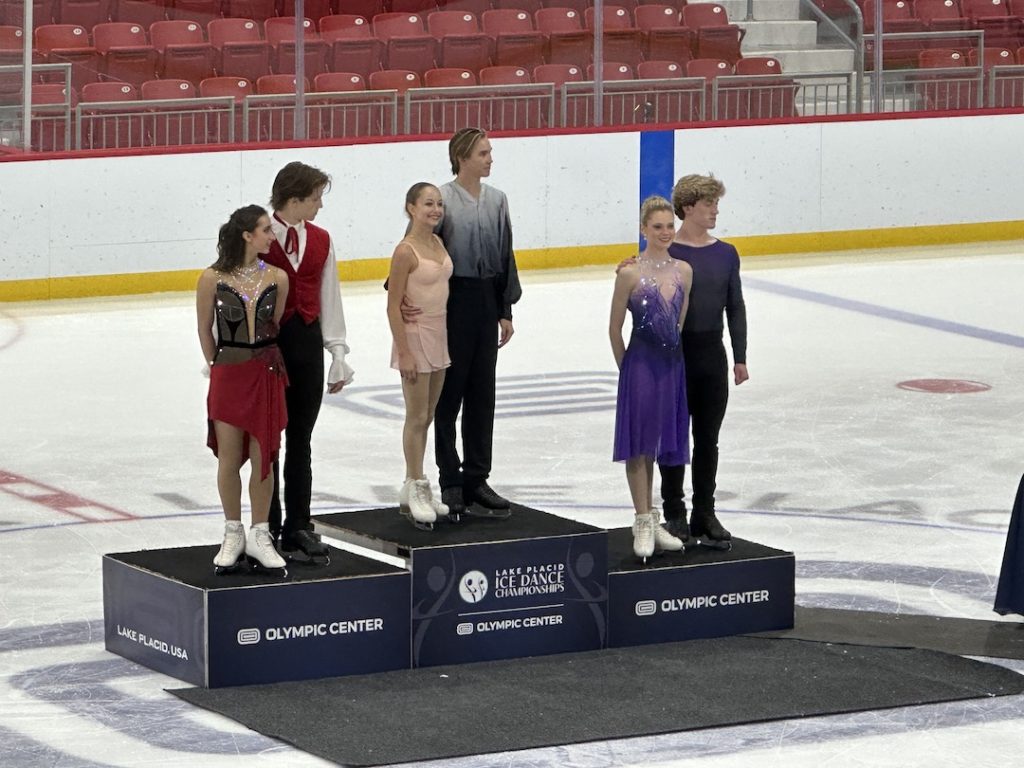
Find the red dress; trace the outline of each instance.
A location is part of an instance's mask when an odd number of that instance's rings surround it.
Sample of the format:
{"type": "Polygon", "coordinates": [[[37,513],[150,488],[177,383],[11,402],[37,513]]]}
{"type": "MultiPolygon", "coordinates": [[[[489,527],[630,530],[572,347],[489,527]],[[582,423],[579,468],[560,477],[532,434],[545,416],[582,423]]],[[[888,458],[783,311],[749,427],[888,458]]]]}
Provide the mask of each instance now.
{"type": "Polygon", "coordinates": [[[220,281],[216,290],[217,353],[212,366],[207,403],[208,413],[208,445],[217,455],[217,441],[213,421],[221,421],[244,431],[243,461],[248,460],[250,436],[260,444],[262,458],[260,479],[266,478],[279,453],[282,431],[288,421],[284,391],[288,382],[283,362],[276,343],[277,329],[274,317],[278,293],[276,284],[268,285],[255,300],[255,333],[249,338],[248,310],[251,304],[237,289],[220,281]]]}

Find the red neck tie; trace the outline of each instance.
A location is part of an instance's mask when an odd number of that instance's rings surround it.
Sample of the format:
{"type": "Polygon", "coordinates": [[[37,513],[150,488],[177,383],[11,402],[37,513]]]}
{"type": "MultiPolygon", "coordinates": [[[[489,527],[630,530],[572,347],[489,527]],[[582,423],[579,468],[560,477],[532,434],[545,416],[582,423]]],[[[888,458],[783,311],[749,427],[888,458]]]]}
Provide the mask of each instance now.
{"type": "Polygon", "coordinates": [[[286,254],[297,254],[298,250],[298,237],[297,228],[288,224],[279,216],[275,212],[274,218],[289,229],[287,230],[284,249],[286,254]]]}

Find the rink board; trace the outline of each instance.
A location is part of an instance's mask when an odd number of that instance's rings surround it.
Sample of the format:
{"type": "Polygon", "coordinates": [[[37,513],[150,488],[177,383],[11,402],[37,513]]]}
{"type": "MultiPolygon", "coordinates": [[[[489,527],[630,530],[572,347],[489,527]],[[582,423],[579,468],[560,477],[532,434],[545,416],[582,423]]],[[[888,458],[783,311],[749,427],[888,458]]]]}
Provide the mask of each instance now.
{"type": "Polygon", "coordinates": [[[725,552],[699,547],[690,548],[684,553],[665,553],[654,556],[643,566],[633,554],[630,528],[609,531],[608,616],[608,647],[617,647],[715,637],[793,628],[794,622],[795,578],[794,554],[741,539],[734,539],[730,550],[725,552]]]}
{"type": "Polygon", "coordinates": [[[320,568],[292,565],[286,578],[248,573],[214,576],[211,561],[217,550],[216,545],[104,555],[103,560],[104,622],[106,649],[155,670],[198,686],[215,687],[309,679],[409,668],[410,577],[406,570],[332,548],[330,565],[320,568]]]}
{"type": "Polygon", "coordinates": [[[432,531],[417,530],[395,508],[330,514],[313,518],[316,530],[326,536],[407,559],[412,578],[411,645],[413,667],[418,667],[601,649],[605,646],[606,624],[607,531],[513,503],[509,520],[492,520],[464,516],[462,524],[438,523],[432,531]]]}

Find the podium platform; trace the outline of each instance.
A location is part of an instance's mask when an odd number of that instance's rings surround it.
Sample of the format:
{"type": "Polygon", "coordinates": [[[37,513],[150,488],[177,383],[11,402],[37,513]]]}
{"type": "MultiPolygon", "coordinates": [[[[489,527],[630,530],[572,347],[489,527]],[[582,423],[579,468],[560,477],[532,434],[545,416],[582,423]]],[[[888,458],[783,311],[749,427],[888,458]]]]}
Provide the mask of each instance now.
{"type": "Polygon", "coordinates": [[[194,685],[212,687],[308,679],[409,668],[410,574],[404,569],[332,548],[330,565],[319,567],[290,564],[287,578],[248,573],[215,576],[212,561],[219,547],[211,545],[110,554],[103,556],[104,639],[107,650],[194,685]]]}
{"type": "Polygon", "coordinates": [[[606,645],[606,617],[607,531],[513,503],[510,519],[496,520],[464,516],[460,525],[439,521],[432,532],[416,529],[395,507],[314,516],[314,529],[325,536],[407,559],[411,573],[412,663],[417,667],[600,649],[606,645]]]}
{"type": "Polygon", "coordinates": [[[608,610],[608,647],[616,647],[726,636],[754,632],[787,629],[794,627],[795,577],[795,557],[792,553],[736,538],[727,552],[698,546],[681,553],[664,553],[650,558],[645,566],[633,554],[631,529],[622,528],[609,531],[608,610]]]}

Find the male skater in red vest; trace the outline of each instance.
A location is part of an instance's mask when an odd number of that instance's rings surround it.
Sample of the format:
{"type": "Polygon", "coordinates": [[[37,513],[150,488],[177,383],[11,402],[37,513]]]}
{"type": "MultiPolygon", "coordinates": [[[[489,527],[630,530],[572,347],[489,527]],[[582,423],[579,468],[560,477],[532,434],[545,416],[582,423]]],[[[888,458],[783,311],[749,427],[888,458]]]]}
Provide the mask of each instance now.
{"type": "Polygon", "coordinates": [[[331,180],[322,170],[294,161],[281,169],[274,181],[270,203],[274,211],[271,223],[276,237],[265,260],[288,273],[290,288],[278,339],[289,380],[286,396],[288,423],[285,432],[284,471],[284,498],[285,518],[282,525],[278,463],[274,463],[274,488],[269,517],[270,527],[284,557],[293,561],[326,564],[329,550],[313,532],[310,520],[311,484],[311,435],[321,406],[324,382],[324,348],[333,356],[327,379],[327,392],[336,393],[352,380],[353,372],[344,359],[348,349],[335,252],[329,232],[311,224],[323,204],[321,199],[331,180]]]}

